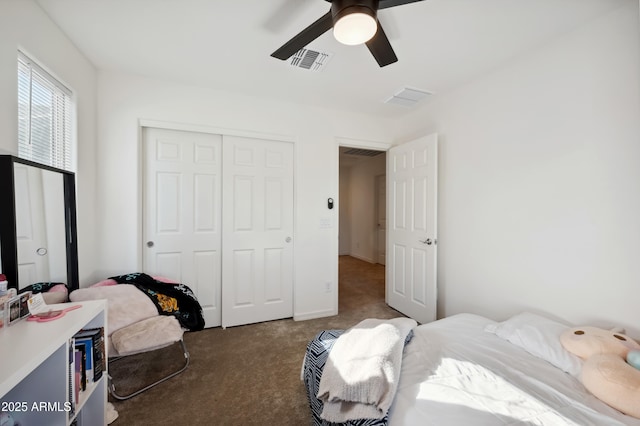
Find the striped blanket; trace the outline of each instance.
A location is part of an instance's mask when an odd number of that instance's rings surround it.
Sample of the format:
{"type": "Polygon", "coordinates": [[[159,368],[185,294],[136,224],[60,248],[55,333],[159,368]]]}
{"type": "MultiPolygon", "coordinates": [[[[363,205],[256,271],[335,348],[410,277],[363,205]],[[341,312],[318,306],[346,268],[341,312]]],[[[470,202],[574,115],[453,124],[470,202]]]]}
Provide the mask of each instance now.
{"type": "MultiPolygon", "coordinates": [[[[303,366],[302,374],[302,378],[305,385],[309,404],[311,410],[313,426],[332,426],[336,424],[329,422],[320,417],[325,405],[317,397],[323,370],[330,352],[338,338],[346,331],[344,330],[323,330],[316,335],[307,345],[303,366]]],[[[388,416],[377,419],[360,419],[348,421],[340,424],[346,426],[387,426],[388,422],[388,416]]],[[[405,345],[412,339],[413,331],[405,338],[405,345]]]]}

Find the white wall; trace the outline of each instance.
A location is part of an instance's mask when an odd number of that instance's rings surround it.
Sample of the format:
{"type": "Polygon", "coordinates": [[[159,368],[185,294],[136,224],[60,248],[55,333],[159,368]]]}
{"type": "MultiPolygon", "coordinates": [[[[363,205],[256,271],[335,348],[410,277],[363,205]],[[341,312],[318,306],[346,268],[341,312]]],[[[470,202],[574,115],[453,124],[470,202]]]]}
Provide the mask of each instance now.
{"type": "Polygon", "coordinates": [[[96,72],[93,66],[76,48],[59,29],[32,0],[3,0],[0,4],[0,149],[2,153],[17,155],[18,148],[17,129],[17,49],[22,49],[73,90],[77,105],[77,155],[74,159],[77,163],[77,200],[78,222],[79,274],[81,283],[90,282],[96,261],[95,250],[96,239],[94,231],[96,227],[95,192],[95,134],[96,72]]]}
{"type": "Polygon", "coordinates": [[[141,238],[140,187],[140,160],[139,119],[166,121],[199,126],[250,131],[270,135],[281,135],[295,139],[296,178],[295,182],[294,315],[298,319],[334,314],[337,310],[337,276],[338,236],[337,221],[338,209],[327,210],[327,197],[338,199],[337,137],[377,141],[391,140],[389,123],[353,114],[264,100],[217,91],[178,85],[120,74],[101,72],[98,78],[99,151],[98,178],[99,208],[101,260],[99,274],[105,276],[139,270],[142,265],[139,249],[141,238]],[[329,229],[320,228],[323,220],[328,220],[335,225],[329,229]],[[325,286],[329,281],[334,291],[326,294],[325,286]]]}
{"type": "Polygon", "coordinates": [[[581,28],[446,96],[398,124],[413,131],[400,137],[407,139],[437,131],[439,135],[439,216],[438,261],[439,317],[462,312],[476,312],[499,320],[525,309],[548,313],[573,323],[621,324],[640,337],[640,243],[640,88],[638,3],[634,2],[581,28]]]}
{"type": "Polygon", "coordinates": [[[375,157],[363,158],[349,168],[348,175],[348,194],[341,194],[340,203],[348,203],[348,216],[344,218],[350,233],[343,238],[350,238],[348,255],[373,263],[377,263],[377,232],[376,199],[376,176],[386,174],[386,154],[381,154],[375,157]]]}

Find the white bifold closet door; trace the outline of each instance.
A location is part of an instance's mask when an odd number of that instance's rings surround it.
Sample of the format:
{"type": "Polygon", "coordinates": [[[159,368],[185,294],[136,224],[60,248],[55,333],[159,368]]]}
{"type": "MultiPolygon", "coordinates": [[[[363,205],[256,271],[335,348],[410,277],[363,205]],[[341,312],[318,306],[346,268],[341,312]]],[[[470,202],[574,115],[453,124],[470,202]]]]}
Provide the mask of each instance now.
{"type": "Polygon", "coordinates": [[[143,137],[145,153],[144,216],[144,270],[148,273],[164,276],[184,283],[194,290],[205,314],[206,327],[231,326],[291,317],[293,313],[293,148],[291,143],[250,138],[150,128],[145,128],[143,137]]]}
{"type": "Polygon", "coordinates": [[[223,281],[222,292],[223,308],[222,323],[223,327],[291,317],[293,312],[293,147],[291,143],[225,136],[223,155],[224,160],[223,175],[224,186],[223,195],[223,221],[225,225],[223,235],[223,281]]]}
{"type": "Polygon", "coordinates": [[[186,284],[194,291],[203,309],[206,327],[220,326],[221,322],[220,290],[221,286],[221,198],[222,160],[221,155],[222,137],[218,135],[151,128],[145,128],[143,134],[145,166],[143,221],[143,271],[151,275],[159,275],[186,284]]]}

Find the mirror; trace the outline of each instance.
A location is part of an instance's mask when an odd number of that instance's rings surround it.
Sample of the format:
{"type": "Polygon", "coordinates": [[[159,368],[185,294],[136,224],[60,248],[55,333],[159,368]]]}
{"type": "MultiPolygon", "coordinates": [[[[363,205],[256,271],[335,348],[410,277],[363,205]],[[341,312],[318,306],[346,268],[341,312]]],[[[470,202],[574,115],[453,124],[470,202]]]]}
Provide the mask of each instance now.
{"type": "Polygon", "coordinates": [[[41,282],[67,282],[67,267],[65,233],[64,194],[63,174],[23,164],[16,163],[14,167],[17,255],[18,281],[18,288],[21,289],[31,284],[41,282]]]}
{"type": "Polygon", "coordinates": [[[35,283],[44,282],[63,282],[72,290],[78,288],[75,203],[75,174],[6,155],[0,155],[0,200],[8,200],[3,205],[3,219],[0,225],[0,244],[2,260],[2,271],[7,277],[10,287],[21,289],[35,283]]]}

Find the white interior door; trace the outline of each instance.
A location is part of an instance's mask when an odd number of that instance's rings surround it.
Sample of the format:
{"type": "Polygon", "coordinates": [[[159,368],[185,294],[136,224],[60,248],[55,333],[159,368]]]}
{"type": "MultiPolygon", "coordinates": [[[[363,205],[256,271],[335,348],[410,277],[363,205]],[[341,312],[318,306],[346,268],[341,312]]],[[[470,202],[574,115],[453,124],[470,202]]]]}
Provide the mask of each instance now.
{"type": "Polygon", "coordinates": [[[377,263],[384,265],[386,264],[386,175],[378,175],[376,178],[376,204],[377,238],[377,263]]]}
{"type": "Polygon", "coordinates": [[[42,176],[39,169],[15,163],[14,174],[16,193],[15,201],[16,215],[16,226],[18,270],[18,287],[23,288],[31,284],[43,281],[49,281],[49,249],[47,241],[44,199],[42,181],[42,176]]]}
{"type": "Polygon", "coordinates": [[[436,269],[437,239],[437,135],[433,134],[392,148],[388,151],[387,170],[388,181],[387,190],[389,192],[387,213],[388,217],[387,284],[387,304],[421,323],[436,320],[437,296],[436,269]]]}
{"type": "Polygon", "coordinates": [[[203,309],[206,328],[221,325],[220,295],[221,291],[221,204],[222,174],[221,151],[222,137],[218,135],[150,128],[145,128],[143,134],[145,166],[144,198],[143,253],[144,271],[149,274],[163,276],[185,284],[194,291],[203,309]]]}
{"type": "Polygon", "coordinates": [[[293,145],[289,143],[229,136],[224,135],[224,162],[223,176],[224,182],[223,203],[223,248],[222,323],[224,327],[291,317],[293,312],[293,145]]]}

